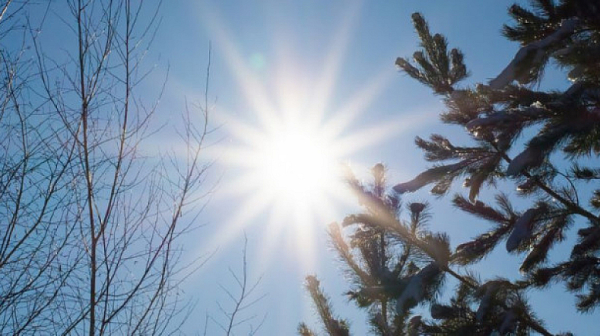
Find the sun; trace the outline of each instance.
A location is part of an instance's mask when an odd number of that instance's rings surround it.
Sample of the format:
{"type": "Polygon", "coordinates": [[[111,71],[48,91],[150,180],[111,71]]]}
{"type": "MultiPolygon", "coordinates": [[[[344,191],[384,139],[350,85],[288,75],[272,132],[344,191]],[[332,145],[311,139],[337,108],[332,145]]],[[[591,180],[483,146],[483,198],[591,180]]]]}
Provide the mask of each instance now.
{"type": "Polygon", "coordinates": [[[225,154],[224,159],[230,167],[236,171],[234,178],[227,183],[225,192],[243,198],[242,206],[236,213],[236,222],[246,222],[264,211],[270,212],[273,222],[292,226],[304,236],[317,222],[326,223],[335,217],[336,202],[343,202],[348,195],[348,191],[344,184],[342,173],[346,158],[351,152],[350,146],[332,129],[332,124],[324,122],[316,122],[304,116],[283,111],[276,117],[270,118],[257,125],[243,123],[238,120],[232,120],[227,126],[236,143],[224,149],[225,154]]]}
{"type": "MultiPolygon", "coordinates": [[[[323,59],[318,63],[321,68],[316,69],[289,44],[290,36],[276,36],[272,44],[277,47],[277,52],[264,54],[257,50],[242,51],[235,43],[226,26],[222,25],[216,12],[206,16],[207,23],[214,34],[217,46],[237,84],[241,94],[238,105],[232,107],[218,106],[217,122],[226,132],[228,140],[212,149],[227,172],[227,177],[219,187],[218,193],[226,200],[228,221],[211,240],[215,247],[227,245],[253,225],[260,225],[262,254],[261,263],[266,263],[284,243],[287,249],[297,251],[298,260],[307,271],[316,261],[314,245],[317,234],[323,235],[328,224],[342,217],[347,206],[355,206],[355,200],[345,184],[343,173],[346,165],[357,152],[389,138],[398,131],[399,120],[368,126],[350,127],[395,75],[388,68],[368,79],[354,92],[345,99],[333,99],[343,67],[343,59],[360,6],[351,7],[340,24],[338,32],[332,37],[331,50],[316,56],[323,59]]],[[[353,166],[361,170],[360,163],[351,162],[353,166]]]]}
{"type": "Polygon", "coordinates": [[[336,188],[340,178],[339,173],[339,164],[331,139],[327,139],[316,129],[312,129],[296,122],[284,124],[278,130],[266,135],[262,142],[256,143],[256,160],[250,168],[258,184],[272,193],[273,198],[285,203],[291,208],[295,206],[302,208],[310,207],[307,203],[321,195],[329,193],[336,188]]]}

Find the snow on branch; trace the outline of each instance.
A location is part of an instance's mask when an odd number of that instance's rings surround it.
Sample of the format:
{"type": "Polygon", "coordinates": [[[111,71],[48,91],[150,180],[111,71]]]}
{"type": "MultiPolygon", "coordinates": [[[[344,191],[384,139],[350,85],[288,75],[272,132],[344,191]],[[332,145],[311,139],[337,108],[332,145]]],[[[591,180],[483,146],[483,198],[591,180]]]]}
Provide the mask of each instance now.
{"type": "Polygon", "coordinates": [[[506,68],[495,78],[489,82],[489,86],[493,89],[501,89],[519,77],[518,71],[518,67],[522,65],[523,61],[531,57],[533,61],[529,64],[536,64],[540,62],[544,56],[544,52],[552,45],[560,41],[573,34],[580,20],[572,18],[572,19],[564,20],[556,31],[544,38],[538,41],[533,42],[521,48],[506,68]]]}
{"type": "Polygon", "coordinates": [[[432,262],[417,273],[409,278],[406,287],[396,302],[396,310],[397,314],[402,315],[408,309],[416,305],[426,298],[427,294],[427,287],[430,281],[441,273],[441,269],[436,262],[432,262]]]}
{"type": "Polygon", "coordinates": [[[517,220],[514,226],[514,228],[506,243],[506,248],[508,252],[512,252],[514,250],[519,246],[521,242],[531,237],[533,231],[533,227],[536,217],[548,210],[542,206],[540,207],[528,209],[522,216],[520,216],[517,220]]]}

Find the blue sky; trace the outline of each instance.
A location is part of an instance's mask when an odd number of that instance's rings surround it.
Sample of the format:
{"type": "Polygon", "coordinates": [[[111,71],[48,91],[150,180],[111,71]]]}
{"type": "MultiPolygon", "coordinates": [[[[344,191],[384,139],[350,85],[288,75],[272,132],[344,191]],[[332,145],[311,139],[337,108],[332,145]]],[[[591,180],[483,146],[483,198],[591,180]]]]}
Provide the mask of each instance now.
{"type": "MultiPolygon", "coordinates": [[[[429,90],[396,70],[393,62],[397,56],[410,56],[419,45],[409,16],[416,11],[423,13],[432,31],[445,33],[451,46],[463,49],[471,76],[464,84],[485,81],[497,75],[513,56],[518,46],[505,40],[500,34],[501,24],[509,22],[506,10],[512,1],[429,1],[425,2],[409,1],[313,1],[225,1],[175,2],[162,5],[163,22],[154,45],[154,53],[160,52],[162,62],[170,63],[169,83],[162,109],[173,110],[173,106],[180,106],[183,95],[189,100],[202,99],[208,42],[213,44],[209,99],[214,102],[212,117],[219,129],[213,138],[219,151],[236,146],[244,139],[227,125],[238,122],[259,127],[260,114],[241,80],[251,78],[253,84],[263,87],[268,99],[275,102],[281,99],[282,73],[286,73],[292,89],[301,92],[299,100],[316,98],[311,89],[320,85],[328,73],[333,81],[328,93],[322,119],[335,119],[348,101],[369,90],[373,93],[339,134],[344,136],[383,125],[394,125],[395,129],[371,145],[351,151],[343,160],[351,163],[358,175],[363,175],[374,163],[383,162],[388,166],[391,184],[407,180],[428,166],[412,142],[415,135],[427,136],[435,131],[466,141],[462,130],[442,125],[436,118],[444,106],[429,90]],[[221,115],[229,116],[225,122],[221,115]]],[[[341,296],[346,287],[325,236],[326,225],[357,209],[355,204],[345,199],[336,203],[332,216],[318,219],[321,223],[306,223],[313,228],[311,252],[317,263],[304,263],[306,248],[294,242],[296,233],[286,219],[273,225],[273,217],[268,207],[245,219],[222,244],[219,239],[218,251],[203,269],[186,284],[188,293],[199,299],[199,305],[185,329],[190,331],[203,327],[205,311],[222,321],[214,301],[228,302],[218,284],[236,290],[225,266],[240,270],[243,230],[249,239],[249,267],[252,280],[263,276],[256,295],[268,295],[251,309],[260,316],[268,314],[260,335],[292,335],[299,321],[307,321],[317,326],[308,298],[301,286],[305,274],[317,274],[333,300],[336,312],[351,321],[354,335],[366,333],[364,314],[358,312],[341,296]]],[[[235,216],[252,197],[252,193],[225,193],[220,189],[230,189],[228,183],[239,174],[244,174],[243,167],[229,164],[217,154],[217,163],[211,173],[221,180],[202,218],[209,224],[198,232],[196,251],[207,253],[235,216]]],[[[567,327],[578,335],[590,334],[593,316],[583,316],[572,313],[574,298],[559,285],[548,292],[530,294],[535,311],[546,321],[550,330],[557,332],[567,327]]],[[[446,204],[445,199],[435,201],[425,193],[405,196],[405,200],[426,200],[434,203],[431,229],[448,232],[454,246],[487,229],[485,224],[463,215],[446,204]]],[[[475,269],[484,278],[496,275],[517,277],[518,256],[507,256],[504,251],[496,251],[475,269]]],[[[568,82],[551,72],[546,77],[545,87],[564,87],[568,82]]],[[[208,334],[218,334],[217,326],[210,322],[208,334]]],[[[239,334],[244,334],[244,327],[240,327],[239,334]]]]}
{"type": "MultiPolygon", "coordinates": [[[[427,88],[397,71],[393,63],[398,56],[410,56],[419,46],[410,18],[413,12],[421,12],[429,22],[432,31],[444,33],[452,47],[459,47],[465,54],[471,76],[464,84],[481,82],[496,76],[514,55],[518,47],[500,36],[501,24],[509,22],[505,12],[511,1],[367,1],[271,0],[261,1],[210,1],[164,1],[160,11],[161,23],[147,60],[157,68],[143,85],[149,98],[158,92],[166,77],[167,85],[159,107],[156,125],[167,124],[159,138],[151,139],[149,146],[175,147],[170,136],[179,121],[177,115],[185,109],[184,101],[203,102],[209,42],[212,46],[209,87],[210,117],[215,130],[211,135],[207,161],[215,161],[206,185],[214,189],[200,219],[201,228],[185,238],[186,259],[214,253],[205,266],[185,282],[185,294],[199,303],[184,327],[187,334],[202,333],[206,313],[224,323],[225,319],[217,307],[217,301],[230,308],[227,296],[220,285],[236,293],[235,281],[227,270],[241,271],[244,232],[248,239],[248,262],[250,282],[263,277],[250,300],[266,295],[240,317],[258,316],[237,328],[236,334],[245,336],[249,322],[256,324],[267,314],[259,335],[291,335],[301,320],[318,327],[302,283],[306,274],[317,274],[333,301],[335,310],[340,316],[350,320],[353,334],[360,335],[366,332],[365,316],[346,301],[342,294],[347,289],[326,238],[326,225],[358,209],[353,199],[342,195],[332,196],[327,210],[298,220],[292,207],[279,205],[277,196],[255,204],[258,192],[252,189],[255,184],[240,186],[248,172],[246,165],[232,164],[230,159],[241,149],[251,147],[241,126],[261,133],[265,126],[264,101],[271,102],[272,114],[287,114],[279,107],[298,108],[295,117],[312,119],[315,125],[336,124],[333,140],[348,139],[340,159],[351,164],[358,175],[366,176],[367,169],[379,161],[388,166],[390,183],[405,182],[428,166],[413,143],[414,136],[441,133],[457,139],[468,140],[462,130],[442,125],[436,117],[444,106],[427,88]],[[254,207],[255,213],[240,216],[241,212],[254,207]]],[[[578,335],[591,334],[593,315],[582,316],[572,313],[574,298],[559,285],[550,291],[531,294],[533,308],[547,323],[549,330],[557,332],[567,327],[578,335]]],[[[448,199],[434,200],[424,192],[405,196],[404,200],[427,200],[433,203],[431,229],[449,233],[453,247],[488,228],[484,224],[463,215],[446,204],[448,199]]],[[[496,275],[516,277],[518,258],[499,250],[474,269],[484,278],[496,275]]],[[[551,72],[546,77],[548,87],[564,87],[568,82],[551,72]]],[[[207,335],[219,335],[221,330],[210,320],[207,335]]]]}

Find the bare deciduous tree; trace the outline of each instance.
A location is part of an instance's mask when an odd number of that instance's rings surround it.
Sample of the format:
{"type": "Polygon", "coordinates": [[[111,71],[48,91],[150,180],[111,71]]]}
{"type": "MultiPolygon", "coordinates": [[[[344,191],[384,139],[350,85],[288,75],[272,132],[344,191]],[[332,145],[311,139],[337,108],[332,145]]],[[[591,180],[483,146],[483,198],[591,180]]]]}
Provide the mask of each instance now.
{"type": "Polygon", "coordinates": [[[207,335],[207,329],[209,321],[213,323],[227,336],[234,335],[234,329],[238,329],[244,325],[247,329],[247,335],[251,336],[256,334],[261,328],[267,317],[266,312],[262,317],[255,312],[248,312],[266,296],[266,294],[256,296],[256,290],[263,277],[259,277],[255,282],[250,282],[248,273],[247,252],[247,245],[248,241],[245,235],[242,260],[242,268],[241,272],[236,272],[229,268],[228,270],[237,287],[238,294],[236,294],[226,287],[221,284],[219,286],[223,291],[228,299],[230,308],[228,308],[220,302],[216,303],[218,309],[224,318],[221,320],[207,313],[205,321],[204,335],[207,335]]]}
{"type": "Polygon", "coordinates": [[[0,79],[0,313],[0,334],[161,334],[178,327],[181,320],[179,313],[187,311],[186,301],[179,298],[178,283],[191,269],[178,263],[181,249],[177,239],[194,223],[193,210],[183,215],[183,207],[192,207],[199,194],[207,167],[200,155],[207,132],[207,106],[203,106],[204,119],[194,121],[189,112],[184,115],[185,130],[182,134],[187,150],[185,157],[174,155],[160,159],[145,158],[139,143],[151,135],[149,123],[157,104],[146,105],[146,99],[137,90],[139,83],[147,76],[143,59],[156,29],[158,7],[149,13],[141,1],[120,0],[100,1],[69,0],[66,4],[35,4],[6,2],[0,5],[0,79]],[[46,51],[40,23],[35,26],[26,10],[31,6],[42,7],[41,23],[49,16],[57,16],[64,25],[60,38],[66,57],[46,51]]]}

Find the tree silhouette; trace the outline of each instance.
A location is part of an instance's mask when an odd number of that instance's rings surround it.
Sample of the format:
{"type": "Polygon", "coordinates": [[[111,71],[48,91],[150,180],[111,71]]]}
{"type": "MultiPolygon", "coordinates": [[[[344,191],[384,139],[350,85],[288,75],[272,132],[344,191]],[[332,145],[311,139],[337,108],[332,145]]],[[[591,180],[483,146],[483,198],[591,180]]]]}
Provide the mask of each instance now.
{"type": "MultiPolygon", "coordinates": [[[[600,43],[600,7],[595,1],[575,0],[531,0],[531,9],[518,5],[510,6],[509,13],[516,23],[504,26],[503,35],[522,46],[502,72],[486,84],[458,87],[457,83],[468,76],[462,53],[456,49],[449,50],[445,38],[439,34],[432,35],[424,18],[417,12],[412,17],[423,48],[413,54],[413,59],[398,58],[395,65],[442,97],[447,109],[441,115],[442,122],[462,127],[471,136],[471,145],[459,146],[440,134],[431,135],[428,140],[417,137],[414,143],[425,152],[425,159],[435,165],[411,180],[394,186],[395,195],[387,196],[377,190],[380,165],[376,166],[374,190],[368,190],[351,177],[349,183],[356,192],[367,213],[347,217],[342,224],[358,226],[347,233],[353,243],[343,246],[339,228],[329,230],[333,242],[359,289],[348,294],[359,306],[369,308],[374,333],[382,335],[497,335],[538,333],[552,335],[534,315],[523,291],[533,288],[544,288],[552,282],[564,282],[577,298],[576,308],[581,312],[591,312],[600,302],[600,188],[587,191],[600,176],[600,169],[592,166],[600,153],[600,43]],[[455,179],[463,179],[468,195],[454,195],[451,203],[460,210],[491,223],[493,228],[450,251],[446,236],[411,231],[404,222],[394,216],[399,196],[432,185],[431,194],[445,196],[455,179]],[[512,281],[499,276],[482,282],[473,274],[462,275],[454,270],[458,267],[475,265],[503,241],[507,252],[524,256],[521,266],[522,278],[512,281]],[[534,85],[540,82],[545,68],[552,60],[564,72],[572,85],[563,91],[536,91],[534,85]],[[496,195],[495,205],[477,200],[483,188],[499,183],[516,185],[520,198],[512,199],[502,192],[496,195]],[[460,283],[449,303],[431,301],[438,279],[450,276],[460,283]],[[402,260],[407,247],[421,253],[421,262],[412,273],[396,272],[387,261],[402,260]],[[573,226],[579,227],[570,255],[548,260],[549,250],[564,241],[573,226]],[[388,250],[389,256],[367,250],[393,246],[382,239],[378,246],[371,231],[398,244],[399,248],[388,250]],[[431,319],[412,314],[411,308],[417,303],[429,304],[431,319]],[[384,312],[382,302],[395,304],[393,311],[384,312]]],[[[416,216],[413,202],[410,206],[411,220],[416,216]]]]}
{"type": "Polygon", "coordinates": [[[71,0],[64,2],[5,1],[0,11],[0,335],[64,335],[68,334],[153,335],[177,330],[189,307],[180,294],[178,285],[192,269],[178,263],[181,253],[179,239],[189,228],[197,212],[192,209],[199,195],[207,166],[200,156],[206,133],[206,109],[203,120],[192,120],[189,113],[183,115],[186,127],[181,135],[186,145],[182,156],[147,159],[140,145],[154,131],[148,126],[157,105],[141,94],[139,86],[148,74],[143,60],[156,28],[158,8],[148,10],[139,2],[126,0],[110,1],[71,0]],[[48,18],[63,24],[58,37],[43,33],[42,24],[48,18]],[[60,53],[56,54],[56,42],[44,42],[51,37],[60,39],[60,53]]]}

